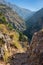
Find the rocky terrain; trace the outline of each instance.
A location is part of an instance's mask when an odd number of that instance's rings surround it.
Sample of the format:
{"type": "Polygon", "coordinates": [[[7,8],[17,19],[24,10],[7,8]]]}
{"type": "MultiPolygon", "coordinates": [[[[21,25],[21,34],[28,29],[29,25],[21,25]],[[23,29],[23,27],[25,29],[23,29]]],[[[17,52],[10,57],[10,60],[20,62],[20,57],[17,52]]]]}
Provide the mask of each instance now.
{"type": "Polygon", "coordinates": [[[13,54],[17,54],[17,53],[24,53],[25,51],[27,51],[27,47],[28,47],[27,45],[28,45],[28,39],[27,36],[23,35],[23,33],[19,32],[16,29],[15,30],[11,23],[10,22],[8,22],[9,20],[7,19],[7,17],[5,16],[4,12],[1,12],[1,11],[4,11],[2,10],[4,8],[0,9],[0,65],[2,64],[2,65],[6,65],[6,63],[8,63],[10,59],[9,58],[12,57],[13,54]],[[24,43],[26,43],[25,45],[24,43]],[[8,21],[7,20],[8,20],[8,21]]]}
{"type": "MultiPolygon", "coordinates": [[[[43,8],[34,14],[29,20],[25,21],[19,16],[21,13],[18,15],[15,9],[15,12],[12,8],[12,6],[8,5],[10,3],[6,3],[5,0],[1,0],[0,3],[0,65],[43,65],[43,8]]],[[[19,9],[18,14],[21,9],[21,11],[22,13],[27,12],[26,8],[25,10],[20,8],[20,9],[18,8],[17,11],[19,9]]]]}
{"type": "Polygon", "coordinates": [[[17,53],[12,55],[9,59],[10,59],[8,65],[43,65],[43,30],[42,30],[38,32],[36,32],[33,36],[32,41],[30,45],[30,48],[28,48],[27,52],[23,53],[17,53]],[[34,47],[33,48],[33,46],[34,46],[34,47]],[[29,50],[30,50],[30,51],[29,52],[29,50]]]}
{"type": "Polygon", "coordinates": [[[36,32],[33,36],[30,46],[32,52],[31,53],[30,59],[29,60],[31,61],[30,65],[43,65],[43,29],[38,32],[36,32]]]}
{"type": "Polygon", "coordinates": [[[35,33],[33,36],[30,46],[30,48],[28,48],[27,52],[23,53],[18,53],[14,55],[10,58],[10,65],[43,65],[43,30],[40,31],[35,33]]]}

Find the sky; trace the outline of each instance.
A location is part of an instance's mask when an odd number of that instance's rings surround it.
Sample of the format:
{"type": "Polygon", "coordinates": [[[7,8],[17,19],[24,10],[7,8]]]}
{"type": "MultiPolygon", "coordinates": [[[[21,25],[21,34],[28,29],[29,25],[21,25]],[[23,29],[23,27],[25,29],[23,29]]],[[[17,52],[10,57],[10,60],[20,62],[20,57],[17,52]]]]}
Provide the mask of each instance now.
{"type": "Polygon", "coordinates": [[[20,7],[28,9],[34,11],[36,11],[42,8],[43,8],[43,0],[6,0],[9,2],[13,4],[15,4],[19,6],[20,7]]]}

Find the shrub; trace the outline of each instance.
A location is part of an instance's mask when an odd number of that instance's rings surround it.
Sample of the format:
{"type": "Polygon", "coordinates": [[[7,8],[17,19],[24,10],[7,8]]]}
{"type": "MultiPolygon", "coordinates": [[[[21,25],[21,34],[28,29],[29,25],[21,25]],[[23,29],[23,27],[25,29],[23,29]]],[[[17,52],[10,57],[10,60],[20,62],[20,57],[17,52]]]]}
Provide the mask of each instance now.
{"type": "Polygon", "coordinates": [[[6,19],[3,15],[2,19],[2,23],[6,24],[7,22],[6,23],[6,19]]]}
{"type": "Polygon", "coordinates": [[[5,24],[7,23],[6,20],[5,16],[1,13],[3,12],[0,12],[0,23],[5,24]]]}
{"type": "Polygon", "coordinates": [[[9,55],[8,51],[5,50],[3,58],[4,62],[8,62],[8,59],[9,55]]]}
{"type": "Polygon", "coordinates": [[[27,36],[23,35],[23,33],[21,32],[19,33],[20,37],[19,35],[19,41],[27,41],[28,40],[27,36]]]}
{"type": "Polygon", "coordinates": [[[10,30],[13,30],[14,29],[12,24],[8,23],[7,25],[10,30]]]}

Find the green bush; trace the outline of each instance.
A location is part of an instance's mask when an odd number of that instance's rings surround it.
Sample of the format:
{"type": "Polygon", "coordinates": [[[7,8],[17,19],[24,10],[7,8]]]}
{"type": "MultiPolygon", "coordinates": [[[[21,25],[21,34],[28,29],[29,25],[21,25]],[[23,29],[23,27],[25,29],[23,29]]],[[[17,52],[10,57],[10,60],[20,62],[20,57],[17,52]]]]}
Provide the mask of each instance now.
{"type": "Polygon", "coordinates": [[[22,34],[24,33],[20,32],[19,35],[19,41],[27,41],[28,39],[28,37],[22,34]]]}
{"type": "Polygon", "coordinates": [[[5,24],[7,23],[6,20],[5,16],[1,13],[3,12],[0,12],[0,23],[5,24]]]}
{"type": "Polygon", "coordinates": [[[10,30],[13,30],[14,29],[12,24],[8,23],[7,25],[10,30]]]}
{"type": "Polygon", "coordinates": [[[6,20],[6,19],[3,15],[2,20],[2,21],[5,25],[7,23],[6,20]]]}

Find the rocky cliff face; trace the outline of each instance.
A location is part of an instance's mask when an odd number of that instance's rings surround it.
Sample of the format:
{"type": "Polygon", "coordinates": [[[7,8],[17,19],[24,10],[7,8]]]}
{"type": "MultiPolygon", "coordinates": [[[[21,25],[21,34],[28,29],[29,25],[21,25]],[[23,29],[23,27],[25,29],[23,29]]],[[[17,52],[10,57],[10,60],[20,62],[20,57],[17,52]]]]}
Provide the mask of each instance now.
{"type": "Polygon", "coordinates": [[[38,32],[34,33],[31,44],[31,48],[34,50],[35,49],[39,49],[41,53],[42,51],[43,53],[42,49],[43,51],[43,28],[42,30],[37,33],[38,32]]]}
{"type": "Polygon", "coordinates": [[[33,35],[32,41],[30,47],[31,51],[31,55],[29,59],[29,61],[31,61],[30,65],[43,65],[43,28],[41,31],[37,32],[33,35]]]}

